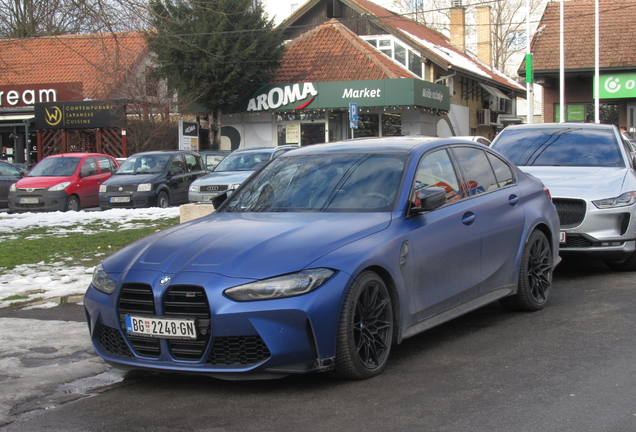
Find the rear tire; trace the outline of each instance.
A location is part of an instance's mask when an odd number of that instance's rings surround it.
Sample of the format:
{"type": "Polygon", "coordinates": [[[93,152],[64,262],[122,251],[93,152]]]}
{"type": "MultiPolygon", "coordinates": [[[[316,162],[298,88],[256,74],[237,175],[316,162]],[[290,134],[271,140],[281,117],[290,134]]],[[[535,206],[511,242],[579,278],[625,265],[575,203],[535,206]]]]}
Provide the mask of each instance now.
{"type": "Polygon", "coordinates": [[[365,271],[356,278],[348,292],[342,309],[337,337],[335,368],[334,375],[341,378],[362,380],[376,376],[384,370],[389,356],[393,333],[393,314],[391,298],[388,290],[382,279],[375,272],[365,271]]]}
{"type": "Polygon", "coordinates": [[[636,270],[636,252],[634,252],[625,260],[620,262],[612,261],[605,261],[605,263],[611,270],[618,271],[632,271],[636,270]]]}
{"type": "Polygon", "coordinates": [[[512,310],[529,311],[536,311],[544,308],[548,301],[551,287],[553,266],[552,253],[549,241],[541,231],[535,230],[530,236],[524,247],[522,256],[519,280],[517,293],[513,295],[500,299],[502,305],[512,310]]]}

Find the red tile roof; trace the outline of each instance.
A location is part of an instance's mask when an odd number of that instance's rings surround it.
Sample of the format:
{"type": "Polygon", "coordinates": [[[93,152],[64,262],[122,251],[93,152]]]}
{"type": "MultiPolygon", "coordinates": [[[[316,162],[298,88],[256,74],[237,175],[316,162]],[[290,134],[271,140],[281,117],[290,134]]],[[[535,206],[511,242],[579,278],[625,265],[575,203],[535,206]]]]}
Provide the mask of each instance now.
{"type": "Polygon", "coordinates": [[[500,71],[493,69],[482,63],[474,56],[460,51],[450,44],[449,38],[442,34],[404,16],[399,15],[367,0],[341,0],[346,4],[356,4],[378,18],[381,22],[390,27],[395,31],[400,32],[422,48],[422,53],[429,58],[439,64],[445,65],[483,77],[486,81],[490,80],[496,83],[518,91],[524,91],[524,87],[500,71]]]}
{"type": "MultiPolygon", "coordinates": [[[[599,2],[600,67],[617,67],[636,66],[636,2],[632,0],[604,0],[599,2]]],[[[564,49],[565,69],[593,69],[595,60],[595,0],[571,0],[564,2],[564,49]]],[[[532,51],[534,55],[534,70],[558,70],[560,66],[560,2],[549,2],[546,7],[540,24],[532,42],[532,51]]]]}
{"type": "Polygon", "coordinates": [[[147,45],[143,36],[139,33],[116,33],[110,34],[67,35],[19,39],[0,39],[0,85],[46,84],[51,83],[83,82],[84,99],[101,99],[109,97],[122,85],[127,73],[143,59],[147,52],[147,45]]]}
{"type": "Polygon", "coordinates": [[[400,66],[365,42],[343,25],[333,19],[327,23],[319,26],[288,43],[284,59],[273,83],[316,82],[348,81],[405,78],[417,78],[412,73],[400,66]]]}

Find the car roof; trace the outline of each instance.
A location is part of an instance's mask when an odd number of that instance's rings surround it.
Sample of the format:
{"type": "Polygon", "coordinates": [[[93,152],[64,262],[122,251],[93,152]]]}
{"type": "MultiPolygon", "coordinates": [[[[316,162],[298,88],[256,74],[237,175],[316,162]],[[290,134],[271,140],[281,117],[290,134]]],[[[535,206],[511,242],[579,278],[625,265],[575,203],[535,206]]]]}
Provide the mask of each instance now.
{"type": "Polygon", "coordinates": [[[196,151],[184,150],[159,150],[155,151],[149,151],[136,153],[130,156],[147,155],[152,155],[154,154],[159,155],[163,154],[167,155],[171,155],[179,153],[197,154],[197,152],[196,151]]]}
{"type": "Polygon", "coordinates": [[[66,153],[50,155],[45,157],[46,158],[61,157],[78,157],[80,158],[88,156],[104,156],[113,157],[107,154],[99,153],[75,152],[72,152],[70,153],[66,153]]]}
{"type": "Polygon", "coordinates": [[[547,129],[570,128],[598,129],[612,129],[616,127],[612,124],[583,123],[532,123],[534,124],[529,124],[511,125],[502,130],[504,131],[507,129],[547,129]]]}
{"type": "Polygon", "coordinates": [[[449,144],[456,144],[460,143],[476,145],[478,143],[464,139],[457,139],[454,137],[444,138],[420,136],[402,136],[398,137],[364,138],[330,143],[316,144],[302,147],[282,155],[279,157],[303,154],[344,153],[360,153],[364,152],[383,153],[392,153],[409,154],[415,149],[422,146],[433,148],[438,145],[449,144]]]}
{"type": "Polygon", "coordinates": [[[279,149],[295,149],[300,148],[299,146],[295,145],[280,145],[282,146],[262,147],[257,147],[241,148],[234,150],[233,154],[234,153],[241,152],[239,153],[248,152],[262,152],[267,151],[272,152],[279,149]]]}

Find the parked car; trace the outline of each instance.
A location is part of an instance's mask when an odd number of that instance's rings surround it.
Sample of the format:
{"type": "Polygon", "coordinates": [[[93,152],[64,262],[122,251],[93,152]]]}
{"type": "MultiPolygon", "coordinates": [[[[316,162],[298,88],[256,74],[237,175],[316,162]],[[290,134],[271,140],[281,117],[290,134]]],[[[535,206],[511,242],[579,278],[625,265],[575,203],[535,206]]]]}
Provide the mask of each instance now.
{"type": "Polygon", "coordinates": [[[98,193],[100,186],[111,177],[112,173],[118,166],[116,160],[108,155],[96,153],[66,153],[46,157],[34,166],[28,174],[10,187],[8,199],[10,212],[67,211],[77,211],[83,208],[98,207],[98,193]]]}
{"type": "Polygon", "coordinates": [[[218,164],[230,153],[228,152],[224,152],[212,150],[201,150],[197,152],[202,156],[204,167],[207,171],[213,171],[218,164]]]}
{"type": "Polygon", "coordinates": [[[263,166],[269,161],[290,150],[299,148],[293,144],[275,147],[251,148],[239,149],[234,151],[220,162],[211,174],[210,173],[193,182],[189,189],[188,198],[189,202],[209,202],[215,197],[225,192],[230,192],[239,187],[241,183],[257,170],[263,166]]]}
{"type": "Polygon", "coordinates": [[[524,171],[542,180],[550,190],[560,218],[561,243],[560,250],[562,256],[585,254],[604,261],[611,268],[617,270],[636,270],[635,236],[636,228],[636,176],[630,145],[620,134],[616,126],[585,123],[560,123],[511,126],[504,129],[493,141],[492,147],[513,161],[524,171]]]}
{"type": "Polygon", "coordinates": [[[252,176],[211,215],[155,233],[115,253],[97,266],[84,300],[92,341],[97,354],[118,367],[206,374],[227,379],[277,377],[292,373],[328,371],[346,379],[362,379],[375,376],[385,368],[392,345],[427,329],[496,300],[513,309],[538,311],[549,301],[553,268],[558,264],[559,223],[556,210],[542,184],[484,145],[452,139],[398,137],[340,142],[304,147],[281,155],[252,176]]]}
{"type": "Polygon", "coordinates": [[[191,151],[178,150],[174,151],[154,151],[135,154],[129,157],[114,174],[112,178],[102,184],[99,190],[99,206],[104,210],[114,208],[166,207],[186,203],[188,199],[188,189],[193,181],[205,174],[201,157],[198,153],[191,151]]]}
{"type": "Polygon", "coordinates": [[[26,173],[19,167],[11,163],[3,161],[0,161],[0,208],[8,208],[8,194],[10,186],[15,183],[23,177],[26,173]]]}

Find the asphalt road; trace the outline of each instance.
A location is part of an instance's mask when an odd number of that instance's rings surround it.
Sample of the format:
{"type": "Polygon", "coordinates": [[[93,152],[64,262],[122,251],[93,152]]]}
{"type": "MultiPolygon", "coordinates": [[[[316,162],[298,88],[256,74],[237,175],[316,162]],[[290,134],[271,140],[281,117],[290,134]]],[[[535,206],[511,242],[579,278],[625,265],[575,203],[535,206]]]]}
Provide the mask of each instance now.
{"type": "Polygon", "coordinates": [[[23,414],[0,431],[154,431],[196,431],[205,432],[242,431],[450,431],[579,432],[583,431],[636,432],[636,340],[633,333],[636,320],[635,273],[612,273],[600,263],[564,261],[556,273],[550,306],[538,313],[514,313],[493,304],[407,340],[393,349],[386,372],[373,379],[355,382],[334,380],[322,375],[294,376],[275,381],[233,382],[210,378],[146,373],[129,373],[123,382],[101,389],[93,396],[59,405],[53,409],[33,411],[23,414]]]}

